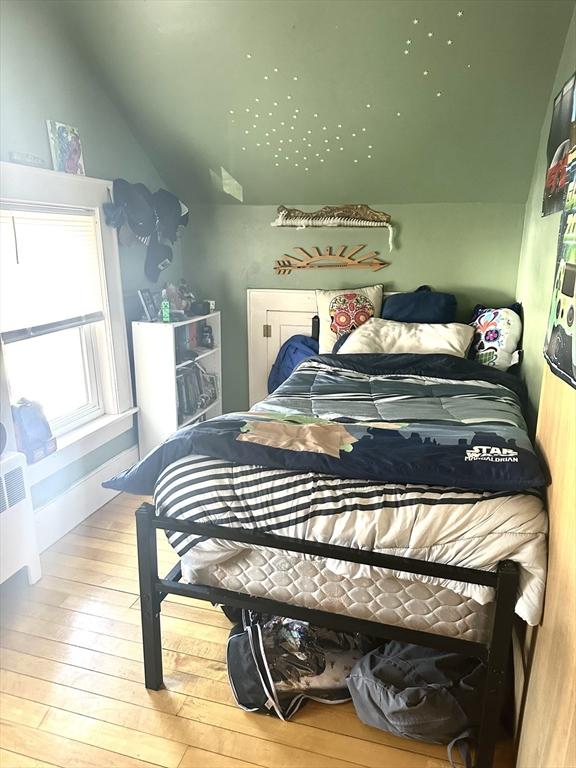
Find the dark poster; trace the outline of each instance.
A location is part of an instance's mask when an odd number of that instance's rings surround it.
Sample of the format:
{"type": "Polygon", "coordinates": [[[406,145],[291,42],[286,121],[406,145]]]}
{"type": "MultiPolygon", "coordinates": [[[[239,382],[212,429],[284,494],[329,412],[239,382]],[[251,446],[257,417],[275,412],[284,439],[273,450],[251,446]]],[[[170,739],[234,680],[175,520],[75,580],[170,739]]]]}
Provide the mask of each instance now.
{"type": "Polygon", "coordinates": [[[553,112],[547,146],[547,168],[542,209],[542,215],[545,216],[562,210],[567,176],[567,164],[570,147],[576,145],[576,75],[573,75],[565,84],[554,100],[553,112]]]}
{"type": "Polygon", "coordinates": [[[568,158],[566,172],[565,197],[559,232],[556,269],[544,353],[546,359],[552,371],[558,376],[576,388],[576,309],[575,305],[576,281],[576,140],[571,148],[568,158]]]}

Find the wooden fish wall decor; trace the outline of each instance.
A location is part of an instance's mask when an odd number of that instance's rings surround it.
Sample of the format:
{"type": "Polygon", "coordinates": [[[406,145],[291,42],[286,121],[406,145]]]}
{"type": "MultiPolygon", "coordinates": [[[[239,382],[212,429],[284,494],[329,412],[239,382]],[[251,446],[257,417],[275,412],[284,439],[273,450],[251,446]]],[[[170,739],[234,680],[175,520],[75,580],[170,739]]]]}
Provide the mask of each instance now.
{"type": "Polygon", "coordinates": [[[363,244],[352,246],[347,254],[348,245],[339,245],[334,253],[331,246],[327,246],[322,253],[318,247],[313,247],[310,253],[300,246],[293,249],[299,256],[284,254],[283,258],[277,260],[274,265],[274,269],[278,275],[288,275],[294,270],[326,268],[344,268],[369,269],[373,271],[377,271],[391,264],[382,259],[377,251],[369,251],[358,258],[354,258],[367,246],[363,244]]]}

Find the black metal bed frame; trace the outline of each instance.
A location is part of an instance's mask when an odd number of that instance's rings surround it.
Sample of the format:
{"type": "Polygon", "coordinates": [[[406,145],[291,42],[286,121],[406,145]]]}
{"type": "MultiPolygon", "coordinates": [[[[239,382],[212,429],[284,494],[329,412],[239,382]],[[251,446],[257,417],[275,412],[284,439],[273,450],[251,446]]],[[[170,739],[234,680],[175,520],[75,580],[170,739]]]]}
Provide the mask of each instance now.
{"type": "Polygon", "coordinates": [[[136,522],[145,682],[147,689],[158,690],[163,686],[162,650],[160,616],[162,600],[169,594],[182,595],[219,604],[251,609],[257,612],[295,618],[340,631],[357,632],[463,654],[481,659],[487,665],[477,742],[475,768],[491,768],[499,729],[499,724],[505,693],[505,679],[509,656],[518,581],[518,565],[508,559],[500,562],[496,572],[492,572],[388,555],[241,529],[204,524],[157,516],[153,505],[144,502],[136,512],[136,522]],[[158,529],[168,530],[323,557],[495,588],[495,599],[491,630],[487,642],[480,643],[298,606],[215,587],[180,583],[181,571],[179,563],[163,579],[158,576],[157,543],[156,533],[158,529]]]}

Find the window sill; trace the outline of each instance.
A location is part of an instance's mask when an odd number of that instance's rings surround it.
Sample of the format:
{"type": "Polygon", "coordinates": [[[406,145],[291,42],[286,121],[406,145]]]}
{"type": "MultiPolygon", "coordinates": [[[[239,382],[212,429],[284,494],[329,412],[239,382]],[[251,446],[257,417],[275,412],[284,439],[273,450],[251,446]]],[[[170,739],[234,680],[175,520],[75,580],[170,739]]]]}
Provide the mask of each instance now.
{"type": "Polygon", "coordinates": [[[37,462],[28,466],[28,476],[30,484],[33,485],[48,477],[65,466],[87,454],[131,428],[134,414],[138,411],[138,407],[133,407],[120,414],[105,414],[57,438],[57,450],[52,454],[37,462]]]}

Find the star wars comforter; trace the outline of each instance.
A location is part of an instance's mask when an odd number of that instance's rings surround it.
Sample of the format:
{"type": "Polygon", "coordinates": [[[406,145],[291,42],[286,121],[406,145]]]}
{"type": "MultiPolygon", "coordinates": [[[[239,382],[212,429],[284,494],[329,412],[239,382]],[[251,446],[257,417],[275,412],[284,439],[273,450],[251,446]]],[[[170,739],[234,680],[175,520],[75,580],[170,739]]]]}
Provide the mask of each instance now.
{"type": "MultiPolygon", "coordinates": [[[[544,586],[546,517],[538,488],[547,482],[530,443],[521,411],[522,385],[515,377],[467,360],[445,355],[346,355],[316,357],[304,362],[278,390],[247,413],[229,414],[180,431],[130,470],[105,485],[146,495],[155,491],[158,514],[272,532],[288,536],[471,567],[493,569],[499,560],[510,557],[521,564],[521,592],[516,611],[531,624],[539,620],[544,586]]],[[[172,533],[168,537],[178,553],[201,567],[233,557],[243,545],[172,533]]],[[[491,589],[414,577],[443,584],[484,604],[492,598],[491,589]]],[[[330,567],[362,575],[363,566],[339,562],[330,567]]]]}

